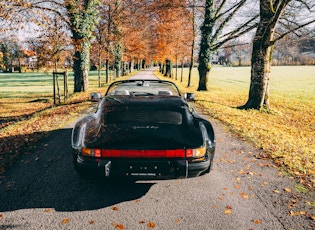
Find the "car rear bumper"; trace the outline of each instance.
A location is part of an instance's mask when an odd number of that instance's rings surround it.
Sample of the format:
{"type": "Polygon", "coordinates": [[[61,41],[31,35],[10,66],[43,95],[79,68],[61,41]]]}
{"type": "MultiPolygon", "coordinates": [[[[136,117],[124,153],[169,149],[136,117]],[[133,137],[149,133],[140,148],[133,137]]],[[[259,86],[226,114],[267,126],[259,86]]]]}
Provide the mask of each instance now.
{"type": "Polygon", "coordinates": [[[102,174],[106,177],[127,177],[135,179],[169,179],[184,178],[198,176],[204,172],[208,170],[211,165],[210,158],[203,161],[195,162],[190,162],[185,159],[96,159],[85,159],[78,156],[74,158],[76,167],[80,168],[81,171],[95,171],[98,173],[102,174]]]}

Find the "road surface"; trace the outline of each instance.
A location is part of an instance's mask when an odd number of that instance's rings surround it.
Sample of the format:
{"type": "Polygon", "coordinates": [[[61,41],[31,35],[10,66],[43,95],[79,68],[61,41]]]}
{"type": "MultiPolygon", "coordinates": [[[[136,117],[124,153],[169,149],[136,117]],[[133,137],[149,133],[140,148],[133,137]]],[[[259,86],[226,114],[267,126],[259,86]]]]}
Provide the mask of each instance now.
{"type": "MultiPolygon", "coordinates": [[[[278,170],[267,160],[255,158],[260,153],[250,145],[243,142],[232,136],[220,123],[208,117],[213,122],[217,141],[217,147],[213,171],[209,174],[200,177],[187,179],[152,181],[139,181],[135,183],[126,183],[119,181],[110,183],[97,178],[90,177],[82,178],[73,169],[70,142],[72,124],[51,133],[43,140],[29,149],[20,157],[19,161],[0,178],[0,229],[195,229],[256,229],[315,229],[315,223],[308,216],[313,211],[307,203],[314,200],[314,193],[302,194],[294,190],[294,181],[279,174],[278,170]]],[[[136,77],[140,77],[151,72],[141,72],[136,77]]]]}

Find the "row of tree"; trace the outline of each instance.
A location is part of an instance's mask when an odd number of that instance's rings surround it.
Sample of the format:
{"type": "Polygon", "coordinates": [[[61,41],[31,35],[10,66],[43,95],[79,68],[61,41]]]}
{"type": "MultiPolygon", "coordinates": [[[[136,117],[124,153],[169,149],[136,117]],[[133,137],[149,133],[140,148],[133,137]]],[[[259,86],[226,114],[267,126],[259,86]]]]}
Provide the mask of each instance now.
{"type": "MultiPolygon", "coordinates": [[[[155,61],[164,67],[169,67],[171,62],[176,63],[189,60],[191,70],[196,49],[198,47],[199,90],[207,90],[207,82],[211,67],[212,56],[220,49],[245,45],[241,43],[235,45],[235,40],[242,38],[252,44],[251,73],[251,83],[248,102],[241,108],[250,108],[259,109],[263,107],[269,108],[269,78],[271,61],[275,43],[290,34],[300,36],[314,30],[314,4],[312,0],[189,0],[182,1],[178,0],[62,0],[5,0],[0,3],[0,24],[3,30],[12,30],[21,27],[39,31],[52,39],[55,48],[51,50],[57,60],[61,50],[73,47],[73,69],[75,77],[75,92],[88,90],[88,74],[91,56],[99,62],[95,65],[101,66],[105,58],[106,71],[112,59],[117,78],[121,73],[122,62],[128,63],[128,69],[155,61]],[[71,45],[64,41],[71,35],[71,45]]],[[[40,44],[51,44],[41,35],[40,44]]],[[[167,75],[169,69],[165,68],[167,75]]]]}

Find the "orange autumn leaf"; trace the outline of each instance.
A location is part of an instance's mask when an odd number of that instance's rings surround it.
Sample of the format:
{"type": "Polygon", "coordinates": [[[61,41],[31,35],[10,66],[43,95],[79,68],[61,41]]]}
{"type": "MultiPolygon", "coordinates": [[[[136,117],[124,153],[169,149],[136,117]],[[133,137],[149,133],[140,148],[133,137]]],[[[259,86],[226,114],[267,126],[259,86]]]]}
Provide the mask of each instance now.
{"type": "Polygon", "coordinates": [[[70,222],[71,221],[67,218],[66,218],[62,220],[62,224],[66,224],[70,222]]]}
{"type": "Polygon", "coordinates": [[[111,208],[113,209],[111,210],[118,211],[118,207],[115,206],[111,208]]]}
{"type": "Polygon", "coordinates": [[[52,212],[52,209],[48,208],[49,209],[45,209],[44,212],[48,213],[52,212]]]}
{"type": "Polygon", "coordinates": [[[255,219],[252,221],[256,224],[261,224],[262,222],[262,220],[255,219]]]}
{"type": "Polygon", "coordinates": [[[90,220],[89,223],[90,225],[91,223],[91,225],[95,223],[95,221],[94,220],[90,220]]]}
{"type": "Polygon", "coordinates": [[[147,227],[151,228],[155,228],[156,226],[157,225],[153,222],[149,222],[147,225],[147,227]]]}
{"type": "Polygon", "coordinates": [[[290,188],[284,188],[285,191],[289,193],[292,191],[290,188]]]}
{"type": "Polygon", "coordinates": [[[232,210],[230,209],[228,209],[223,212],[227,215],[228,215],[232,214],[232,210]]]}
{"type": "Polygon", "coordinates": [[[116,229],[120,229],[121,230],[125,229],[124,225],[115,223],[112,223],[112,224],[116,229]]]}
{"type": "Polygon", "coordinates": [[[227,209],[223,212],[227,215],[233,214],[232,213],[232,207],[229,205],[228,204],[225,208],[227,209]]]}
{"type": "Polygon", "coordinates": [[[140,221],[137,223],[142,224],[146,223],[144,222],[146,221],[140,221]]]}

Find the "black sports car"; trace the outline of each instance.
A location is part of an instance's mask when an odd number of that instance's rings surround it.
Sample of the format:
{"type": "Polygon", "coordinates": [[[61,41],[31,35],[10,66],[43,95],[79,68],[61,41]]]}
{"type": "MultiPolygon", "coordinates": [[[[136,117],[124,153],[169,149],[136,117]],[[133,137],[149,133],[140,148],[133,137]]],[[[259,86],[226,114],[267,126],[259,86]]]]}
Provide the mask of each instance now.
{"type": "Polygon", "coordinates": [[[183,178],[195,176],[210,172],[215,150],[215,136],[211,123],[198,115],[187,101],[192,100],[194,95],[189,93],[182,97],[176,85],[172,82],[159,80],[125,80],[112,83],[104,96],[99,102],[96,112],[78,121],[73,129],[72,136],[73,160],[75,167],[79,172],[93,170],[99,171],[107,177],[120,176],[143,179],[154,179],[183,178]]]}

